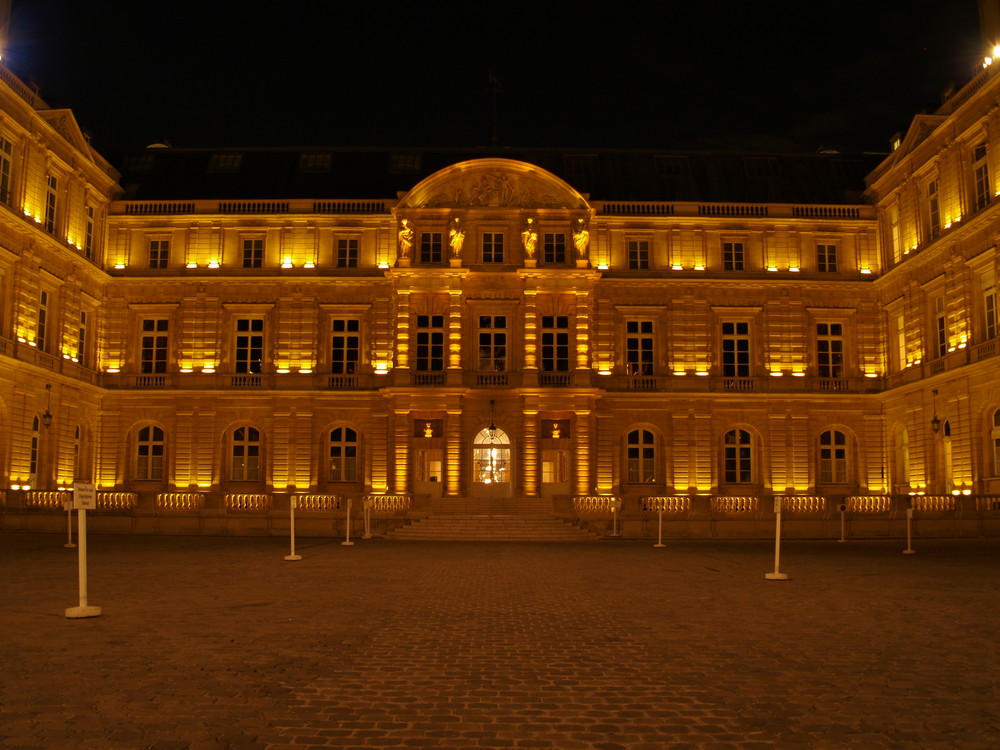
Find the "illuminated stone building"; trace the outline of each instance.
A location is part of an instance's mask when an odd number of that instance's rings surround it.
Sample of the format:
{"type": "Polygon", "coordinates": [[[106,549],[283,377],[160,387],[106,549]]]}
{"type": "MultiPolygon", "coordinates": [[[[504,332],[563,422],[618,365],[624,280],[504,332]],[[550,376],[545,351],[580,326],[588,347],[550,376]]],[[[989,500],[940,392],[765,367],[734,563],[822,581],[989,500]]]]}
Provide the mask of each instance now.
{"type": "Polygon", "coordinates": [[[833,154],[789,155],[614,151],[366,149],[195,150],[152,147],[123,159],[121,176],[91,149],[68,110],[50,110],[5,69],[0,84],[0,467],[5,487],[4,525],[32,527],[75,479],[97,483],[103,509],[123,513],[138,530],[258,530],[276,527],[294,497],[304,511],[337,518],[349,496],[415,516],[460,510],[605,518],[616,504],[627,533],[648,534],[651,508],[666,507],[680,534],[716,534],[726,519],[751,519],[739,533],[759,533],[777,495],[800,517],[832,522],[838,505],[891,523],[906,507],[984,523],[1000,490],[1000,398],[996,294],[1000,123],[992,106],[1000,93],[996,66],[988,66],[935,114],[920,116],[885,162],[833,154]]]}

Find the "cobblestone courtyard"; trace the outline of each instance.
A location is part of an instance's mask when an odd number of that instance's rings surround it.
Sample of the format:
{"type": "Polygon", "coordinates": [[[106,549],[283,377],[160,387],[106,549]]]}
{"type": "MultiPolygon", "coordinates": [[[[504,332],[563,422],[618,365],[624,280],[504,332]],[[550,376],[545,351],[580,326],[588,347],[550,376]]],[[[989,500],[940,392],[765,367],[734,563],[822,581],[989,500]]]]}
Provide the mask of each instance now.
{"type": "Polygon", "coordinates": [[[907,557],[899,541],[795,542],[783,546],[782,567],[791,581],[765,581],[773,565],[773,546],[764,542],[670,542],[665,550],[640,541],[585,544],[488,544],[361,541],[349,548],[332,539],[299,543],[302,562],[284,562],[288,541],[266,538],[90,536],[90,603],[104,607],[101,618],[68,621],[62,611],[77,604],[76,556],[57,535],[4,532],[0,534],[0,748],[146,748],[186,750],[328,747],[401,748],[994,748],[1000,745],[1000,543],[996,540],[921,540],[907,557]]]}

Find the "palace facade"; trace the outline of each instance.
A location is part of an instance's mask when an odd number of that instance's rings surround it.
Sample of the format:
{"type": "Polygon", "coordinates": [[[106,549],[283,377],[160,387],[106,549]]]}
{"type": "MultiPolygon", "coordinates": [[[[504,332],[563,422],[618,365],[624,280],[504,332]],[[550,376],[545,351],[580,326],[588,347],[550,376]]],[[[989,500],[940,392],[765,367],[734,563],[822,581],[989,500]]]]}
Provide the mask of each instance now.
{"type": "Polygon", "coordinates": [[[50,109],[6,69],[0,71],[0,453],[5,526],[30,528],[75,480],[96,483],[102,508],[171,530],[170,519],[198,519],[198,528],[239,529],[230,519],[286,517],[290,505],[336,516],[345,497],[416,516],[458,508],[593,517],[615,511],[634,533],[647,533],[649,514],[661,507],[679,518],[763,517],[776,495],[792,510],[831,520],[838,508],[895,518],[906,507],[984,522],[995,515],[1000,487],[1000,360],[997,307],[997,238],[1000,233],[1000,65],[989,65],[931,115],[920,115],[883,161],[837,154],[783,155],[602,150],[310,149],[207,150],[152,147],[121,159],[121,174],[92,149],[69,111],[50,109]]]}

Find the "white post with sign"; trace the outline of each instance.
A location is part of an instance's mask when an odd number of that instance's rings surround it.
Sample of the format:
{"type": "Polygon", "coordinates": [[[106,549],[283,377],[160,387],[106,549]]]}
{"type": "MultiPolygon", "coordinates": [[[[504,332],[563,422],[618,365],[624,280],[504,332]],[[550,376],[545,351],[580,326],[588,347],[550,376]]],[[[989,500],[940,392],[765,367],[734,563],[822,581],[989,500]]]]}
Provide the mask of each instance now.
{"type": "Polygon", "coordinates": [[[903,554],[915,554],[916,552],[912,547],[912,532],[913,508],[907,508],[906,518],[907,540],[907,547],[903,552],[903,554]]]}
{"type": "Polygon", "coordinates": [[[350,518],[352,503],[352,498],[348,497],[347,500],[346,527],[346,537],[344,542],[341,542],[342,546],[351,546],[355,543],[350,541],[350,518]]]}
{"type": "Polygon", "coordinates": [[[284,556],[284,560],[289,561],[293,561],[302,560],[301,555],[296,554],[295,547],[295,512],[297,505],[297,498],[292,496],[290,500],[290,554],[284,556]]]}
{"type": "Polygon", "coordinates": [[[775,555],[774,572],[764,574],[767,580],[788,580],[788,575],[779,571],[780,555],[781,527],[781,515],[782,503],[780,497],[774,497],[774,510],[776,517],[775,548],[775,555]]]}
{"type": "Polygon", "coordinates": [[[65,617],[73,619],[96,617],[101,615],[101,607],[89,605],[87,590],[87,555],[86,510],[91,509],[96,509],[96,486],[91,483],[74,483],[73,496],[73,507],[77,510],[78,520],[78,538],[79,606],[65,609],[65,617]]]}

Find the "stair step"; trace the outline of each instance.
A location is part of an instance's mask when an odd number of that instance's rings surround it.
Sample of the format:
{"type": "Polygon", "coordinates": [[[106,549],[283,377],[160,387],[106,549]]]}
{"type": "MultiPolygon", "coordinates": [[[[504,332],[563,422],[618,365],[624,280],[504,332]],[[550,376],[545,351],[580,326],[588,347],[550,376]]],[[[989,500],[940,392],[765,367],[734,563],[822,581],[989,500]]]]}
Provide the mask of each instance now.
{"type": "Polygon", "coordinates": [[[550,516],[537,515],[523,516],[468,514],[435,514],[386,533],[387,538],[403,540],[478,541],[598,541],[598,535],[550,516]]]}

